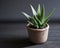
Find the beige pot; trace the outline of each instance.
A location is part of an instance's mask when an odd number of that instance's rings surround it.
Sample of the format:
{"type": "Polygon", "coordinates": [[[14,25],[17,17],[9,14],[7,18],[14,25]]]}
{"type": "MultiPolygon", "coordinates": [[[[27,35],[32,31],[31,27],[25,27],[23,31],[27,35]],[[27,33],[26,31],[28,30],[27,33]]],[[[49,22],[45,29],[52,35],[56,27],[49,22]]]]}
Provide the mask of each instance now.
{"type": "Polygon", "coordinates": [[[30,41],[34,43],[45,43],[46,42],[48,37],[49,25],[47,23],[47,27],[42,29],[37,29],[31,28],[30,29],[29,24],[27,24],[27,28],[30,41]]]}

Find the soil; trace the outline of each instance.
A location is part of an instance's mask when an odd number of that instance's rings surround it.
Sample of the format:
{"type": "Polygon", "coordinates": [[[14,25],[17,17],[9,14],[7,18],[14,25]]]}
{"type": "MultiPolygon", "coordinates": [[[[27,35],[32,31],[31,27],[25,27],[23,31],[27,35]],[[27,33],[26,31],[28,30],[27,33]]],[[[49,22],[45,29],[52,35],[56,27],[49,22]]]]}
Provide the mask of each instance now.
{"type": "MultiPolygon", "coordinates": [[[[28,27],[32,28],[37,29],[37,28],[38,27],[31,26],[31,25],[28,27]]],[[[46,25],[45,27],[41,28],[39,28],[38,29],[42,29],[48,26],[46,25]]]]}

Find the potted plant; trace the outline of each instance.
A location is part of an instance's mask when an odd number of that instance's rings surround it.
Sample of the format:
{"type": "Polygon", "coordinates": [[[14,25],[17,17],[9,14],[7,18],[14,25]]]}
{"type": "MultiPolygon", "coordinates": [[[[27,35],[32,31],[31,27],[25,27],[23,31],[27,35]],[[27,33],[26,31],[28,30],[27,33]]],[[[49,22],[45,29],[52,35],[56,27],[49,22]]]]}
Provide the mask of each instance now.
{"type": "Polygon", "coordinates": [[[26,17],[28,22],[27,27],[28,32],[30,41],[32,41],[34,43],[43,43],[47,41],[49,29],[49,24],[47,23],[49,19],[49,18],[52,14],[53,13],[55,9],[53,9],[53,11],[51,11],[46,17],[45,14],[45,8],[43,4],[41,11],[40,8],[40,3],[38,6],[37,13],[31,4],[30,6],[32,10],[33,16],[32,17],[24,12],[22,12],[26,17]]]}

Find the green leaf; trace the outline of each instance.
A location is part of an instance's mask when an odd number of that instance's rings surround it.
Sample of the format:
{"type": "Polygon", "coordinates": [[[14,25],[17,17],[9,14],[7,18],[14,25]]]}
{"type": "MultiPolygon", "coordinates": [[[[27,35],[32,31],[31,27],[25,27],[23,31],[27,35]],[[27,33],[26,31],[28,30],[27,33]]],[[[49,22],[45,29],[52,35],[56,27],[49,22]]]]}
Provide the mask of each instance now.
{"type": "Polygon", "coordinates": [[[36,19],[32,17],[29,21],[31,23],[32,23],[33,26],[38,28],[38,24],[36,20],[34,20],[36,19]]]}
{"type": "Polygon", "coordinates": [[[27,14],[24,12],[21,13],[26,16],[27,20],[28,19],[32,18],[27,14]]]}
{"type": "Polygon", "coordinates": [[[39,3],[37,11],[37,15],[40,16],[41,12],[40,8],[40,4],[39,3]]]}
{"type": "Polygon", "coordinates": [[[45,10],[44,4],[42,7],[41,15],[40,20],[41,18],[41,22],[44,22],[45,10]]]}
{"type": "Polygon", "coordinates": [[[48,21],[48,19],[44,20],[43,26],[44,25],[46,25],[48,21]]]}
{"type": "Polygon", "coordinates": [[[49,13],[45,18],[46,21],[51,15],[52,15],[55,10],[55,8],[50,12],[49,13]]]}
{"type": "Polygon", "coordinates": [[[38,25],[42,25],[41,21],[39,20],[37,16],[34,16],[35,19],[38,23],[38,25]]]}
{"type": "Polygon", "coordinates": [[[30,21],[27,22],[31,25],[35,25],[30,21]]]}
{"type": "Polygon", "coordinates": [[[28,20],[33,24],[34,24],[34,21],[32,17],[28,20]]]}
{"type": "Polygon", "coordinates": [[[32,10],[33,15],[36,16],[37,13],[36,12],[32,5],[30,5],[30,6],[32,10]]]}
{"type": "Polygon", "coordinates": [[[36,20],[34,20],[36,19],[32,17],[29,21],[33,24],[33,26],[38,28],[38,24],[36,20]]]}

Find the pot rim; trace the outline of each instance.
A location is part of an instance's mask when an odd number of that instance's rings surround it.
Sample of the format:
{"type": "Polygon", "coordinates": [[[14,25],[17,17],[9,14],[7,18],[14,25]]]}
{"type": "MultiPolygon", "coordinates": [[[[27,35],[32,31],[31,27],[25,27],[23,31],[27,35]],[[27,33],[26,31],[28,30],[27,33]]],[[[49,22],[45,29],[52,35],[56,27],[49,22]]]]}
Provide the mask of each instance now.
{"type": "Polygon", "coordinates": [[[29,29],[31,30],[42,31],[43,31],[47,29],[49,29],[49,25],[48,23],[46,27],[41,29],[37,29],[29,27],[30,24],[29,23],[25,26],[29,29]]]}

